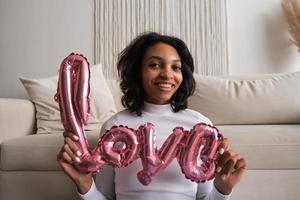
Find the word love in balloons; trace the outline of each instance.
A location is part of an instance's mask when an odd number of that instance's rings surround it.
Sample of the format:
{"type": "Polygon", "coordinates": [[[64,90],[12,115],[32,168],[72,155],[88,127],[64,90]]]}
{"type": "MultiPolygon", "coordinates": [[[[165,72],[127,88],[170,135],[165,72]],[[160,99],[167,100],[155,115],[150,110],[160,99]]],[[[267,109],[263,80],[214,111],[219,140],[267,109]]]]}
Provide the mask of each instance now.
{"type": "MultiPolygon", "coordinates": [[[[137,175],[139,180],[142,184],[147,185],[151,182],[152,177],[167,167],[172,160],[176,157],[181,167],[182,171],[188,179],[197,182],[204,182],[213,178],[215,173],[216,161],[223,138],[222,134],[215,127],[202,123],[196,124],[189,132],[180,127],[176,127],[163,144],[161,148],[157,150],[155,142],[155,127],[151,123],[147,123],[144,125],[140,126],[138,130],[134,130],[123,126],[113,127],[101,137],[95,150],[97,159],[88,160],[89,165],[93,164],[96,170],[97,163],[92,163],[100,160],[103,164],[107,163],[115,167],[124,167],[140,157],[142,161],[143,168],[137,175]]],[[[82,170],[87,170],[84,163],[82,166],[82,170]]],[[[101,168],[103,166],[97,165],[101,168]]]]}
{"type": "Polygon", "coordinates": [[[92,150],[90,150],[85,134],[84,127],[87,123],[90,110],[89,101],[90,86],[89,81],[90,73],[89,64],[86,58],[82,55],[72,53],[66,58],[63,61],[60,68],[57,92],[54,99],[59,103],[61,115],[61,119],[65,130],[73,133],[79,137],[78,146],[82,153],[81,162],[74,164],[77,169],[83,172],[98,172],[107,165],[115,167],[125,167],[140,157],[142,162],[143,168],[137,175],[139,180],[142,184],[147,185],[151,182],[152,177],[167,167],[172,160],[176,157],[186,178],[196,182],[204,182],[213,178],[215,173],[216,164],[215,164],[223,137],[217,128],[203,123],[196,124],[189,132],[180,127],[176,127],[163,144],[159,151],[156,147],[155,140],[155,127],[150,123],[141,126],[136,130],[121,125],[113,127],[101,136],[98,141],[97,146],[92,150]]]}

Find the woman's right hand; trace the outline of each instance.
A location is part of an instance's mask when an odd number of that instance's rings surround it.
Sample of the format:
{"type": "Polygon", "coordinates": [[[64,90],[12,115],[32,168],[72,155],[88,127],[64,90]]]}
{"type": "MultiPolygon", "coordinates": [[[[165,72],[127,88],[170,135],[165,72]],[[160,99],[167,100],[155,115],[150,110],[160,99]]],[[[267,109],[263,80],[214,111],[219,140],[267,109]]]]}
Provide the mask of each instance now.
{"type": "Polygon", "coordinates": [[[80,150],[76,144],[79,138],[77,136],[70,132],[64,132],[64,144],[61,149],[57,156],[57,160],[59,164],[67,175],[69,176],[76,185],[79,192],[79,193],[84,194],[89,191],[90,188],[92,184],[93,178],[92,173],[82,173],[77,170],[73,165],[73,163],[80,162],[80,158],[81,154],[80,150]]]}

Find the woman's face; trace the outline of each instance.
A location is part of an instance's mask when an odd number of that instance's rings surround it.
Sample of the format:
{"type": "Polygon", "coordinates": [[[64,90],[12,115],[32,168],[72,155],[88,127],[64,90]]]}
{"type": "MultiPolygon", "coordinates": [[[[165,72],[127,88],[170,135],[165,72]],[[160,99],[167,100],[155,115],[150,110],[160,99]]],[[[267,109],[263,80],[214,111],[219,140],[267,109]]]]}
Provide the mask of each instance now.
{"type": "Polygon", "coordinates": [[[143,58],[142,63],[142,78],[143,88],[146,95],[146,101],[156,104],[165,104],[170,103],[170,99],[179,87],[182,81],[181,61],[179,56],[175,48],[167,44],[163,43],[157,43],[147,49],[143,58]]]}

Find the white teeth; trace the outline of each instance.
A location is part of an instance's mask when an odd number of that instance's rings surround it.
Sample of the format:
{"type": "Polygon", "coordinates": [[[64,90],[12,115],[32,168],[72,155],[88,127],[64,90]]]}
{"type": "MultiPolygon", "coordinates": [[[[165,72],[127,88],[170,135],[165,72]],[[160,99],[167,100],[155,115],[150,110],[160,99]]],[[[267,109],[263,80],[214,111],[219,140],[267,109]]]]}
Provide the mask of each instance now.
{"type": "Polygon", "coordinates": [[[172,86],[172,84],[160,83],[162,84],[158,84],[160,87],[169,88],[173,87],[172,86]]]}

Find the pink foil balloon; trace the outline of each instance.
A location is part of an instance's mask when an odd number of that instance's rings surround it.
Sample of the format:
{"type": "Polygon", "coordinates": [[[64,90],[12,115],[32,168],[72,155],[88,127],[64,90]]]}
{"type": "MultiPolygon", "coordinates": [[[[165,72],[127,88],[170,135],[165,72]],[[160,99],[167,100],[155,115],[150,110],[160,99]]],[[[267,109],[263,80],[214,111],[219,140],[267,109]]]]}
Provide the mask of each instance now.
{"type": "Polygon", "coordinates": [[[184,135],[184,132],[182,128],[175,128],[172,133],[163,144],[159,151],[158,151],[156,147],[155,132],[154,126],[150,123],[148,123],[140,127],[142,138],[141,145],[143,146],[143,150],[141,153],[141,157],[143,166],[143,170],[139,171],[137,175],[140,182],[144,185],[148,185],[151,181],[153,176],[155,176],[159,172],[166,168],[168,165],[176,156],[178,148],[177,147],[184,135]]]}
{"type": "Polygon", "coordinates": [[[54,99],[59,103],[61,115],[61,119],[65,130],[76,134],[79,138],[78,145],[82,153],[81,162],[74,164],[76,168],[82,172],[97,172],[102,169],[108,164],[114,167],[124,167],[128,165],[139,157],[141,157],[143,168],[137,175],[139,180],[142,184],[147,185],[152,181],[152,177],[166,168],[170,163],[176,157],[186,178],[196,182],[204,182],[213,178],[215,173],[215,164],[220,146],[223,140],[223,136],[215,127],[202,123],[196,124],[191,131],[187,131],[180,127],[174,128],[172,132],[159,150],[156,148],[155,129],[154,124],[148,123],[140,126],[137,131],[122,125],[113,127],[99,138],[96,148],[90,151],[85,133],[84,127],[87,123],[90,110],[89,102],[90,84],[89,86],[90,74],[89,63],[83,55],[71,53],[61,64],[57,92],[54,99]]]}
{"type": "Polygon", "coordinates": [[[55,96],[55,100],[58,101],[60,107],[62,123],[66,131],[74,133],[79,136],[79,143],[84,155],[89,154],[88,149],[87,143],[86,136],[84,132],[84,125],[87,123],[90,109],[89,106],[89,98],[90,88],[89,84],[90,72],[89,64],[86,58],[81,55],[72,53],[66,58],[62,62],[60,68],[58,84],[57,92],[55,96]]]}
{"type": "Polygon", "coordinates": [[[90,110],[89,103],[89,99],[90,87],[89,83],[90,77],[90,73],[89,64],[86,58],[82,55],[73,53],[63,60],[60,68],[57,92],[54,99],[59,103],[62,122],[65,130],[76,134],[79,138],[79,147],[82,151],[81,162],[73,164],[82,172],[96,172],[100,170],[108,163],[118,167],[126,166],[127,165],[135,159],[138,153],[137,138],[132,129],[121,127],[114,127],[100,139],[97,146],[94,150],[90,151],[86,137],[84,127],[87,123],[90,110]],[[123,149],[114,148],[114,144],[118,142],[122,142],[127,146],[123,149]],[[105,156],[108,160],[104,160],[105,156]]]}
{"type": "Polygon", "coordinates": [[[215,162],[217,158],[218,152],[220,148],[220,144],[223,142],[223,138],[222,134],[218,130],[218,129],[212,126],[202,123],[200,123],[195,125],[191,131],[187,133],[187,138],[183,146],[182,144],[180,155],[179,153],[178,157],[178,161],[180,165],[183,172],[187,178],[198,183],[203,182],[210,180],[214,178],[216,166],[215,162]]]}
{"type": "Polygon", "coordinates": [[[134,130],[127,127],[119,126],[114,126],[102,136],[100,142],[99,142],[101,150],[100,150],[102,155],[107,162],[114,167],[124,167],[126,166],[138,158],[139,150],[138,139],[137,135],[134,130]]]}

